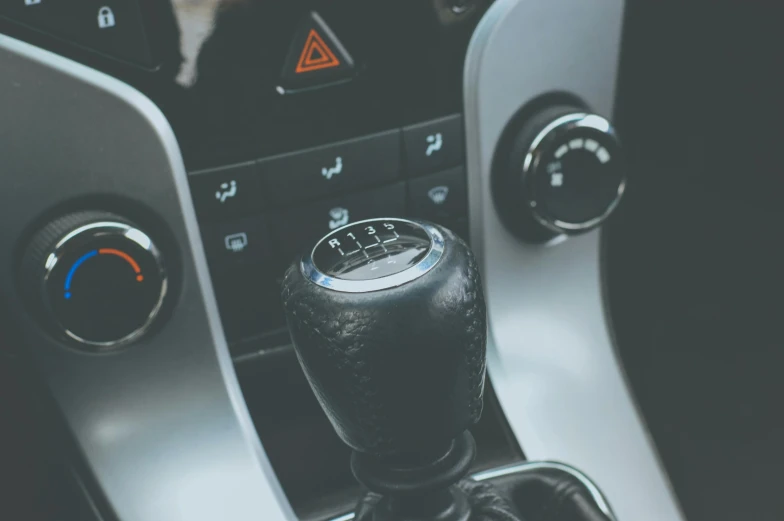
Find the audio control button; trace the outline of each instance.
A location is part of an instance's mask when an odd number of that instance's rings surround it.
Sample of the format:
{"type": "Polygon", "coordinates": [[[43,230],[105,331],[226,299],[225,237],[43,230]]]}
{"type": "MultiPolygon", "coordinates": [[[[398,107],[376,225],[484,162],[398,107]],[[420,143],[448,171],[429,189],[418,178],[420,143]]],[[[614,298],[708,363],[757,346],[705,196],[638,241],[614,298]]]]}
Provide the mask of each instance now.
{"type": "Polygon", "coordinates": [[[262,185],[266,193],[274,197],[274,203],[282,206],[386,183],[398,179],[400,175],[400,130],[392,130],[387,132],[262,160],[259,164],[262,185]]]}

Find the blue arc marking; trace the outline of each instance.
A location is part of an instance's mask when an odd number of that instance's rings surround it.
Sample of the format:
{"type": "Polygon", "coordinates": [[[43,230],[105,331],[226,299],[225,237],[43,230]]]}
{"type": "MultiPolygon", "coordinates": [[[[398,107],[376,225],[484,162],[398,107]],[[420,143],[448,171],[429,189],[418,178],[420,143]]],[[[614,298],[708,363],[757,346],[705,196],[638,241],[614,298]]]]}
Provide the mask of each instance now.
{"type": "Polygon", "coordinates": [[[64,297],[69,300],[71,296],[70,290],[72,279],[76,271],[84,262],[90,258],[98,255],[98,250],[92,250],[76,260],[69,271],[65,280],[65,286],[64,284],[65,293],[64,297]]]}

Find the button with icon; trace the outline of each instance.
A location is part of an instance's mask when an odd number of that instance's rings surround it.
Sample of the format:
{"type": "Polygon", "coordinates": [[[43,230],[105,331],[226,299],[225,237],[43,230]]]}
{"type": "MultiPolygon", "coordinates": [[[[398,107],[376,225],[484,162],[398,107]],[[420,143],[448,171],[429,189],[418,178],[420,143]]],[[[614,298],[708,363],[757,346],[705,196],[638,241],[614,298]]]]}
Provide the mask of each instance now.
{"type": "Polygon", "coordinates": [[[283,325],[283,317],[280,307],[280,290],[275,278],[283,274],[275,273],[271,263],[271,253],[277,249],[271,241],[265,218],[261,215],[202,227],[202,238],[207,256],[214,289],[225,333],[230,341],[254,335],[283,325]]]}
{"type": "Polygon", "coordinates": [[[452,228],[457,220],[467,215],[467,203],[466,176],[464,167],[460,166],[455,168],[408,181],[409,216],[432,221],[452,228]]]}
{"type": "Polygon", "coordinates": [[[345,82],[353,77],[355,70],[354,60],[343,44],[317,12],[310,12],[300,24],[295,34],[282,70],[280,84],[277,89],[280,95],[345,82]]]}
{"type": "Polygon", "coordinates": [[[331,196],[372,186],[394,181],[400,177],[400,130],[393,130],[364,137],[261,160],[259,164],[261,182],[266,194],[274,194],[274,199],[269,202],[285,206],[293,203],[316,199],[325,196],[331,196]]]}
{"type": "Polygon", "coordinates": [[[210,222],[231,219],[247,215],[260,213],[262,208],[261,199],[259,195],[256,163],[250,162],[216,169],[194,172],[190,174],[189,178],[192,194],[200,220],[210,222]]]}
{"type": "Polygon", "coordinates": [[[229,222],[207,225],[202,227],[202,237],[210,266],[212,271],[231,270],[241,265],[251,265],[265,262],[268,257],[268,253],[272,248],[266,221],[263,216],[256,216],[229,222]]]}
{"type": "Polygon", "coordinates": [[[143,65],[152,65],[150,50],[146,40],[142,17],[137,2],[123,2],[116,0],[98,0],[97,3],[91,2],[85,2],[91,9],[83,15],[87,22],[82,38],[84,44],[111,56],[143,65]]]}
{"type": "Polygon", "coordinates": [[[143,18],[137,1],[103,0],[81,0],[73,1],[51,0],[1,0],[0,5],[0,14],[39,30],[120,60],[131,62],[148,68],[154,65],[146,36],[143,18]]]}
{"type": "Polygon", "coordinates": [[[424,175],[458,165],[462,162],[464,142],[462,124],[462,116],[455,115],[440,119],[410,126],[403,129],[403,136],[405,147],[407,171],[411,177],[424,175]]]}

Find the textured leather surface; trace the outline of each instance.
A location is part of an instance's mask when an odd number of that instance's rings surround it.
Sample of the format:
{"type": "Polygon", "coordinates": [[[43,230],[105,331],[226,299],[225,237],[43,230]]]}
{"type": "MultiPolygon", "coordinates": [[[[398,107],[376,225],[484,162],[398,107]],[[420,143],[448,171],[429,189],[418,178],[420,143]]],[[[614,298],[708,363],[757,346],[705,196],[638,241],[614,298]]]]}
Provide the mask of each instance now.
{"type": "MultiPolygon", "coordinates": [[[[458,485],[467,496],[472,509],[470,521],[610,521],[606,515],[598,508],[590,493],[580,481],[569,473],[556,469],[537,469],[480,482],[469,480],[462,480],[458,485]]],[[[374,510],[382,498],[379,494],[367,493],[360,498],[356,510],[355,521],[374,521],[374,510]]]]}
{"type": "Polygon", "coordinates": [[[318,399],[343,441],[355,450],[383,457],[414,453],[444,444],[475,423],[481,415],[485,373],[486,311],[478,267],[467,245],[449,230],[439,227],[445,239],[445,254],[432,270],[420,278],[395,288],[367,293],[343,293],[317,286],[304,278],[298,264],[291,266],[284,279],[283,299],[293,343],[306,375],[318,399]]]}

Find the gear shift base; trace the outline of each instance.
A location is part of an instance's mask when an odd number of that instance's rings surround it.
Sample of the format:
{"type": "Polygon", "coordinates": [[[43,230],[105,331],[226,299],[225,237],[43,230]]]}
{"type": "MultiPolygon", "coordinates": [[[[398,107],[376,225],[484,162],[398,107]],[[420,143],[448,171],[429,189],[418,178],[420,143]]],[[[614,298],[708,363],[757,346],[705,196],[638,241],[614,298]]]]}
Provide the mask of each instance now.
{"type": "Polygon", "coordinates": [[[470,521],[474,517],[468,498],[463,490],[456,485],[440,491],[426,496],[399,497],[393,498],[373,493],[366,494],[359,502],[355,521],[470,521]]]}
{"type": "MultiPolygon", "coordinates": [[[[351,465],[356,479],[371,491],[359,501],[356,521],[604,521],[608,518],[592,516],[595,511],[584,509],[584,492],[579,485],[548,475],[541,492],[551,491],[554,499],[530,517],[518,500],[522,489],[512,486],[502,490],[487,483],[464,479],[477,450],[468,429],[477,423],[482,413],[486,363],[487,318],[479,268],[467,244],[447,229],[425,222],[392,218],[361,221],[333,231],[287,270],[281,291],[293,344],[307,379],[339,437],[353,450],[351,465]],[[579,517],[564,517],[561,513],[573,513],[579,517]]],[[[536,505],[537,494],[524,503],[536,505]]]]}
{"type": "Polygon", "coordinates": [[[475,457],[476,449],[474,438],[468,431],[464,431],[461,435],[454,439],[445,451],[440,451],[433,456],[419,455],[416,459],[410,458],[408,462],[400,458],[382,459],[365,453],[353,452],[351,460],[351,468],[356,479],[370,490],[385,495],[406,495],[419,494],[449,487],[466,475],[475,457]]]}
{"type": "Polygon", "coordinates": [[[454,439],[445,450],[390,459],[384,459],[356,451],[352,454],[351,465],[355,478],[368,489],[382,496],[373,506],[373,513],[367,520],[376,521],[469,521],[471,514],[470,504],[464,492],[455,485],[468,471],[475,457],[476,447],[473,437],[467,430],[454,439]]]}
{"type": "Polygon", "coordinates": [[[460,511],[469,513],[467,518],[456,517],[451,511],[426,517],[409,516],[402,512],[388,510],[386,498],[372,491],[360,498],[353,521],[452,521],[458,519],[470,521],[614,521],[614,517],[605,499],[595,485],[578,471],[565,465],[545,462],[532,462],[484,472],[462,480],[448,490],[458,489],[461,497],[468,501],[468,509],[460,511]]]}

